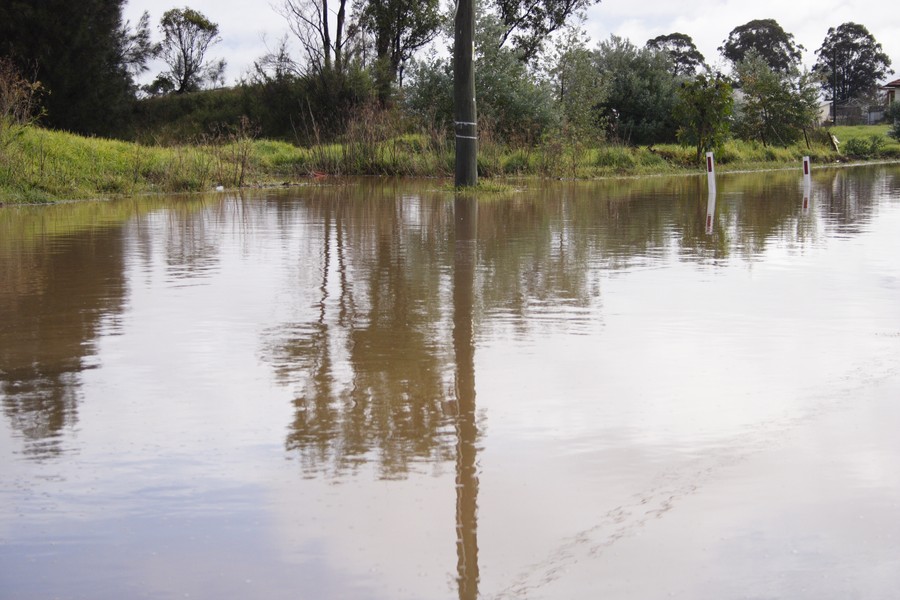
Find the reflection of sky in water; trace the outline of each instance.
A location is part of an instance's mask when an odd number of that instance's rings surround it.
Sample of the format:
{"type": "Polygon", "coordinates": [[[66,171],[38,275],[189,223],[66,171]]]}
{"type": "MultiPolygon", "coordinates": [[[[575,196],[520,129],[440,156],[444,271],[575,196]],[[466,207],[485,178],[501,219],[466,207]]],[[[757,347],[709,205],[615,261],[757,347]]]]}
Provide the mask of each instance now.
{"type": "MultiPolygon", "coordinates": [[[[360,197],[345,202],[329,188],[181,204],[176,212],[161,203],[116,225],[57,240],[46,257],[16,229],[20,222],[0,213],[0,333],[5,417],[0,425],[0,537],[3,541],[0,587],[18,597],[136,596],[417,598],[457,596],[457,356],[459,248],[454,246],[454,208],[447,195],[367,181],[360,197]],[[70,364],[63,379],[75,417],[44,437],[21,424],[45,414],[9,393],[10,356],[43,372],[70,364]],[[38,307],[50,293],[49,314],[63,314],[60,345],[39,337],[27,354],[16,344],[34,322],[22,297],[38,307]],[[76,248],[98,248],[119,258],[103,261],[76,248]],[[77,261],[90,269],[78,287],[77,261]]],[[[710,232],[705,186],[682,180],[547,187],[480,204],[471,272],[478,485],[477,557],[481,595],[626,598],[827,597],[831,592],[882,598],[900,582],[894,552],[900,531],[892,517],[900,501],[895,428],[900,313],[896,302],[899,213],[892,169],[874,179],[851,170],[817,174],[806,214],[796,177],[785,173],[721,180],[710,232]]]]}

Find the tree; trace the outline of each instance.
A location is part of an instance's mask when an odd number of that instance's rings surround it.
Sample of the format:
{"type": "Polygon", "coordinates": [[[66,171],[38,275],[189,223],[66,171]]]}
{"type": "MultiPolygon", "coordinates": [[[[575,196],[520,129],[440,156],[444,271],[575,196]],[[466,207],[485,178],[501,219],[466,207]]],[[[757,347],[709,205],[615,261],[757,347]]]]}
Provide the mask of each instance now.
{"type": "Polygon", "coordinates": [[[78,2],[63,0],[6,0],[0,3],[0,54],[11,58],[20,72],[34,75],[45,91],[42,100],[46,112],[43,122],[51,127],[87,134],[111,135],[117,132],[126,121],[134,101],[134,74],[143,70],[153,45],[144,44],[143,39],[149,42],[148,21],[143,17],[134,30],[122,18],[123,0],[85,0],[78,2]]]}
{"type": "Polygon", "coordinates": [[[682,144],[696,146],[696,160],[700,161],[704,153],[721,146],[727,138],[730,130],[730,119],[733,109],[733,90],[727,80],[717,73],[715,77],[699,74],[691,81],[682,83],[678,93],[679,102],[676,106],[676,117],[679,123],[677,138],[682,144]]]}
{"type": "Polygon", "coordinates": [[[592,53],[586,45],[586,33],[573,27],[566,35],[559,39],[550,58],[551,62],[547,69],[555,100],[560,107],[564,126],[569,137],[582,138],[597,138],[602,134],[603,120],[598,113],[598,106],[606,97],[606,87],[595,65],[592,53]]]}
{"type": "Polygon", "coordinates": [[[829,28],[822,45],[816,52],[818,59],[812,70],[821,77],[821,88],[836,102],[842,102],[871,93],[881,79],[893,72],[890,68],[891,64],[890,58],[883,52],[881,46],[863,25],[847,22],[836,28],[829,28]]]}
{"type": "Polygon", "coordinates": [[[363,28],[372,34],[374,40],[376,59],[376,81],[382,103],[386,102],[390,94],[390,85],[399,78],[402,85],[402,68],[415,51],[432,41],[438,33],[441,21],[439,0],[365,0],[360,12],[360,22],[363,28]]]}
{"type": "Polygon", "coordinates": [[[598,105],[600,116],[607,120],[610,137],[625,142],[643,144],[674,141],[677,127],[673,115],[678,82],[672,73],[670,61],[666,53],[646,48],[639,48],[623,38],[611,36],[609,40],[602,42],[594,54],[595,66],[606,85],[607,95],[598,105]]]}
{"type": "Polygon", "coordinates": [[[785,74],[770,67],[764,58],[755,52],[749,52],[743,61],[735,65],[744,97],[738,106],[738,132],[743,138],[760,140],[764,145],[774,144],[786,146],[798,141],[818,119],[818,100],[814,77],[809,73],[785,74]]]}
{"type": "Polygon", "coordinates": [[[531,62],[538,54],[549,35],[563,27],[572,15],[576,14],[601,0],[495,0],[497,11],[504,28],[499,40],[500,47],[510,40],[524,62],[531,62]]]}
{"type": "MultiPolygon", "coordinates": [[[[497,17],[491,13],[479,12],[476,19],[475,44],[477,67],[474,74],[477,93],[479,122],[505,137],[515,137],[526,142],[536,141],[545,129],[556,124],[559,115],[554,104],[550,87],[532,76],[514,49],[499,46],[498,41],[505,29],[497,17]]],[[[425,124],[446,127],[453,125],[453,75],[450,60],[433,55],[413,63],[410,82],[404,93],[405,108],[425,124]]]]}
{"type": "Polygon", "coordinates": [[[900,142],[900,102],[895,101],[890,104],[885,113],[886,120],[891,127],[887,135],[900,142]]]}
{"type": "Polygon", "coordinates": [[[343,72],[345,51],[351,42],[354,31],[348,31],[347,0],[339,0],[333,30],[328,0],[284,0],[276,9],[288,22],[289,28],[299,42],[305,53],[309,70],[316,73],[334,70],[338,75],[343,72]]]}
{"type": "Polygon", "coordinates": [[[698,70],[706,67],[704,56],[699,51],[690,36],[676,32],[670,34],[658,36],[647,41],[646,47],[654,50],[667,52],[673,64],[673,74],[677,76],[693,76],[698,70]]]}
{"type": "Polygon", "coordinates": [[[155,82],[147,90],[156,93],[171,91],[178,94],[200,90],[206,83],[214,83],[221,80],[225,66],[224,58],[217,61],[206,61],[206,54],[210,46],[220,41],[218,25],[197,11],[186,7],[182,9],[172,9],[163,14],[160,23],[160,29],[163,35],[160,55],[170,69],[160,74],[155,82]]]}
{"type": "Polygon", "coordinates": [[[160,44],[152,42],[150,32],[150,15],[146,10],[132,30],[131,23],[127,22],[119,28],[117,45],[120,56],[119,62],[126,68],[130,75],[132,80],[149,69],[147,64],[148,60],[158,55],[161,50],[160,44]]]}
{"type": "Polygon", "coordinates": [[[784,73],[788,72],[799,64],[804,47],[795,43],[793,34],[788,33],[773,19],[754,20],[733,29],[728,37],[718,49],[723,56],[735,65],[743,61],[748,52],[754,50],[766,63],[773,70],[784,73]]]}

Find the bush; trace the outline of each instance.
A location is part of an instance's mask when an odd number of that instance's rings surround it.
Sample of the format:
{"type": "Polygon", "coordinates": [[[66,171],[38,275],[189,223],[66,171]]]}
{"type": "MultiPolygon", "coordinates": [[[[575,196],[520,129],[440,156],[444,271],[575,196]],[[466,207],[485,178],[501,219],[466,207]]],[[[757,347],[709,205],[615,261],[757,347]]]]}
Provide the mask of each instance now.
{"type": "Polygon", "coordinates": [[[867,140],[859,137],[849,139],[844,143],[843,150],[846,155],[856,158],[865,159],[876,158],[881,157],[885,144],[885,139],[879,135],[871,135],[867,140]]]}
{"type": "Polygon", "coordinates": [[[894,139],[900,141],[900,101],[894,101],[887,109],[885,115],[887,121],[891,126],[891,128],[887,134],[894,139]]]}

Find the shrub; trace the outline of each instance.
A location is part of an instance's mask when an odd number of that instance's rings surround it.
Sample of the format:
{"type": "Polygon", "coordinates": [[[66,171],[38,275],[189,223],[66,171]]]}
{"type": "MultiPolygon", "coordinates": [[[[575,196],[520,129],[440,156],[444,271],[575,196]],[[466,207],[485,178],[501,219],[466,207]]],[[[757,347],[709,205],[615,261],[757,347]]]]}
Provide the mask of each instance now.
{"type": "Polygon", "coordinates": [[[885,139],[879,135],[872,135],[867,139],[857,137],[849,139],[844,143],[843,150],[846,155],[856,158],[864,159],[877,158],[881,156],[885,145],[885,139]]]}
{"type": "Polygon", "coordinates": [[[887,122],[892,126],[888,133],[888,135],[896,140],[900,141],[900,101],[894,101],[887,109],[885,115],[887,122]]]}

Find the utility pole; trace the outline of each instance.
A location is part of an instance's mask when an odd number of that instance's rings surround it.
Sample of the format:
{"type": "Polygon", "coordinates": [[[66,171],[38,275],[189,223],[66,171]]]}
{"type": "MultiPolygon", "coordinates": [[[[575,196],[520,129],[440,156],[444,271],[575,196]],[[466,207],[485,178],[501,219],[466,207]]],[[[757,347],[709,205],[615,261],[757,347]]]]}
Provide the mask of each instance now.
{"type": "Polygon", "coordinates": [[[475,13],[474,0],[457,0],[455,20],[454,59],[453,65],[454,77],[455,155],[455,187],[471,187],[477,185],[477,119],[475,97],[474,58],[474,43],[475,13]]]}

